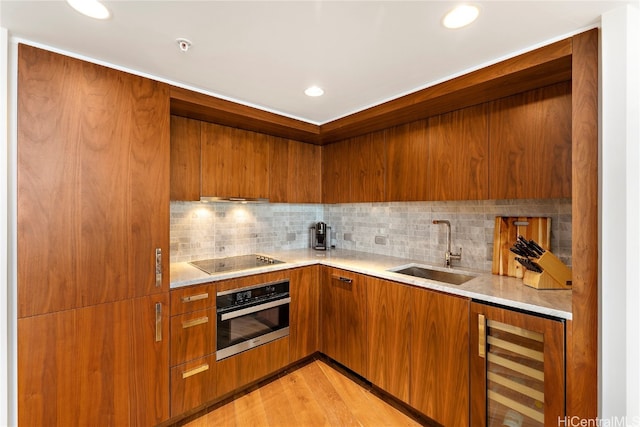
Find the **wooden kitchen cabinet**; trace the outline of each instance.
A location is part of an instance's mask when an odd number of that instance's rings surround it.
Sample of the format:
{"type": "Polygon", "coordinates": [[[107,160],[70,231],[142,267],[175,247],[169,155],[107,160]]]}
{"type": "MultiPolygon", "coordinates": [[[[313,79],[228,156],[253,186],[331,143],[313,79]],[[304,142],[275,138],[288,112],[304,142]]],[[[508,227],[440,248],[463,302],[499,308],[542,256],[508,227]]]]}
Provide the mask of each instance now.
{"type": "Polygon", "coordinates": [[[478,303],[472,303],[470,320],[471,400],[471,425],[476,426],[501,426],[506,418],[516,419],[524,426],[541,426],[556,425],[565,415],[565,396],[564,321],[478,303]]]}
{"type": "Polygon", "coordinates": [[[346,203],[350,202],[350,166],[348,161],[349,157],[349,146],[345,141],[322,146],[322,202],[326,204],[342,203],[346,203]]]}
{"type": "Polygon", "coordinates": [[[154,81],[22,44],[18,46],[17,202],[18,374],[18,418],[21,425],[156,425],[169,417],[168,384],[169,194],[169,98],[167,85],[154,81]],[[156,275],[157,260],[163,274],[156,275]],[[161,309],[156,320],[156,304],[161,309]]]}
{"type": "Polygon", "coordinates": [[[290,293],[291,297],[290,312],[290,361],[295,362],[314,353],[319,350],[319,323],[320,291],[319,278],[320,266],[313,266],[290,270],[290,293]]]}
{"type": "Polygon", "coordinates": [[[387,164],[386,175],[387,201],[421,201],[428,200],[429,194],[429,184],[427,178],[427,169],[429,154],[429,143],[427,131],[427,120],[422,120],[394,127],[387,130],[387,164]]]}
{"type": "Polygon", "coordinates": [[[215,353],[201,358],[192,360],[181,365],[171,367],[171,390],[170,394],[171,404],[171,414],[173,418],[213,400],[217,397],[216,364],[216,358],[215,353]]]}
{"type": "Polygon", "coordinates": [[[323,269],[320,294],[321,300],[321,351],[328,356],[362,376],[367,377],[367,356],[369,349],[367,338],[367,287],[363,276],[347,271],[327,267],[323,269]]]}
{"type": "Polygon", "coordinates": [[[170,358],[171,367],[215,352],[216,350],[216,307],[214,306],[208,309],[196,311],[171,317],[170,326],[171,331],[170,358]]]}
{"type": "Polygon", "coordinates": [[[217,392],[217,396],[223,396],[228,393],[265,377],[287,366],[289,362],[289,337],[284,337],[251,349],[217,362],[216,382],[217,392]]]}
{"type": "Polygon", "coordinates": [[[413,287],[411,298],[411,348],[410,352],[411,366],[410,405],[437,422],[445,426],[469,426],[469,299],[413,287]]]}
{"type": "Polygon", "coordinates": [[[211,123],[201,122],[201,165],[202,169],[201,188],[201,195],[207,197],[240,198],[269,198],[269,159],[271,139],[269,135],[219,125],[211,123]]]}
{"type": "Polygon", "coordinates": [[[169,387],[168,362],[168,294],[150,296],[18,319],[18,420],[20,425],[54,425],[77,426],[95,425],[116,426],[124,425],[141,426],[154,425],[169,418],[169,404],[167,394],[169,387]],[[160,307],[159,319],[156,318],[156,304],[160,307]]]}
{"type": "Polygon", "coordinates": [[[321,203],[322,192],[321,188],[322,184],[321,180],[322,176],[321,147],[288,139],[273,137],[271,146],[270,163],[269,201],[275,203],[321,203]]]}
{"type": "Polygon", "coordinates": [[[542,198],[571,198],[571,169],[572,151],[571,128],[572,118],[571,83],[567,82],[526,92],[498,100],[490,103],[490,199],[542,198]]]}
{"type": "Polygon", "coordinates": [[[428,125],[429,153],[426,161],[428,190],[428,200],[472,200],[489,198],[489,157],[488,105],[487,103],[428,118],[428,125]]]}
{"type": "Polygon", "coordinates": [[[381,131],[352,138],[323,147],[323,203],[331,203],[381,202],[385,200],[386,140],[386,131],[381,131]]]}
{"type": "Polygon", "coordinates": [[[167,87],[161,83],[21,44],[18,57],[17,206],[18,318],[125,299],[168,291],[169,237],[169,102],[167,87]],[[165,274],[159,287],[156,283],[155,248],[163,250],[162,269],[165,274]]]}
{"type": "Polygon", "coordinates": [[[201,165],[200,161],[201,157],[201,121],[173,115],[171,115],[170,124],[170,197],[171,201],[199,201],[201,190],[201,165]]]}
{"type": "Polygon", "coordinates": [[[368,357],[368,378],[372,383],[405,402],[409,404],[410,378],[410,371],[411,309],[412,287],[371,277],[366,277],[367,295],[367,341],[369,346],[368,357]]]}

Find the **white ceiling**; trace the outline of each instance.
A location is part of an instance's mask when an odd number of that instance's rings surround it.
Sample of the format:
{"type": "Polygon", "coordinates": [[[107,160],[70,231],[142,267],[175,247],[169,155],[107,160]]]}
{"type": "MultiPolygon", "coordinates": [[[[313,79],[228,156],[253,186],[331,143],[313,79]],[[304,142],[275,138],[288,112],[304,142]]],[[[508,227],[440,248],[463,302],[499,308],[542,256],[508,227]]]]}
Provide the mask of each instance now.
{"type": "Polygon", "coordinates": [[[14,37],[37,44],[41,44],[171,82],[186,87],[317,124],[321,124],[428,86],[510,56],[597,25],[604,12],[634,1],[474,1],[481,9],[480,18],[466,29],[446,30],[440,20],[457,2],[445,1],[104,1],[112,14],[111,19],[100,21],[82,16],[62,1],[14,1],[0,0],[0,23],[14,37]],[[302,91],[313,83],[325,89],[325,96],[310,99],[302,91]],[[176,41],[180,36],[191,40],[193,44],[188,53],[179,52],[176,41]]]}

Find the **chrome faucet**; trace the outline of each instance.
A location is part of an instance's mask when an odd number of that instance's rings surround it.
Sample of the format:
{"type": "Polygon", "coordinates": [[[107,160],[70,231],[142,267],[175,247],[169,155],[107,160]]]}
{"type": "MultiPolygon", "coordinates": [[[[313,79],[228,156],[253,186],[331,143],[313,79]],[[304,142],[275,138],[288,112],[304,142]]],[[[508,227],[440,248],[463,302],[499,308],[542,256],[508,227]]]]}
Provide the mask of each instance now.
{"type": "Polygon", "coordinates": [[[447,245],[447,250],[445,253],[445,261],[444,263],[445,267],[450,268],[452,267],[452,260],[460,261],[461,257],[462,247],[459,253],[451,253],[451,226],[449,220],[433,220],[433,224],[442,224],[446,225],[446,229],[447,231],[446,235],[447,245]]]}

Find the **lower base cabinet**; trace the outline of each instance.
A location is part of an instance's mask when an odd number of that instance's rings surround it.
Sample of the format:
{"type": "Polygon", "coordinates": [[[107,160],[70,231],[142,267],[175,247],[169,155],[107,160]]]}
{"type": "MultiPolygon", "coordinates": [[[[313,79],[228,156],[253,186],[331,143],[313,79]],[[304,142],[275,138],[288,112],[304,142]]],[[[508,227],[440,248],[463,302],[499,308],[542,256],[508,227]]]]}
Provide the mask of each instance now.
{"type": "Polygon", "coordinates": [[[471,409],[471,418],[473,427],[512,425],[531,427],[558,425],[565,415],[565,398],[564,321],[477,303],[471,303],[471,388],[473,397],[471,409]]]}
{"type": "Polygon", "coordinates": [[[216,377],[216,365],[215,354],[191,361],[171,368],[171,413],[175,416],[200,406],[204,403],[214,400],[217,396],[216,377]]]}
{"type": "Polygon", "coordinates": [[[285,337],[222,360],[217,363],[216,370],[217,395],[222,396],[234,390],[249,384],[274,372],[288,365],[289,361],[289,337],[285,337]]]}
{"type": "Polygon", "coordinates": [[[168,294],[150,296],[18,319],[18,391],[19,401],[18,421],[20,426],[123,426],[144,426],[155,425],[169,418],[169,400],[166,393],[169,387],[168,294]]]}
{"type": "Polygon", "coordinates": [[[369,344],[368,361],[369,380],[377,386],[406,403],[410,402],[409,397],[410,385],[411,309],[412,287],[371,277],[366,277],[367,295],[367,340],[369,344]]]}
{"type": "Polygon", "coordinates": [[[437,422],[448,427],[469,427],[469,319],[470,299],[423,289],[413,288],[411,299],[411,374],[410,405],[437,422]]]}

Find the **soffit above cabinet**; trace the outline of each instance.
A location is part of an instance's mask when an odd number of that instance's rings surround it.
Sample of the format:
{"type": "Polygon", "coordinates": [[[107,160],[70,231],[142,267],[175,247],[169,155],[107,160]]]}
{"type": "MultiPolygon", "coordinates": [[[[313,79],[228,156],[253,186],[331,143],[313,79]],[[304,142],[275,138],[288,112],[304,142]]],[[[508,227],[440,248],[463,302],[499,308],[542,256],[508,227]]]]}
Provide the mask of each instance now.
{"type": "Polygon", "coordinates": [[[218,98],[175,87],[171,91],[171,114],[278,136],[314,144],[322,145],[468,107],[548,85],[571,80],[572,39],[568,38],[464,75],[320,126],[218,98]]]}

